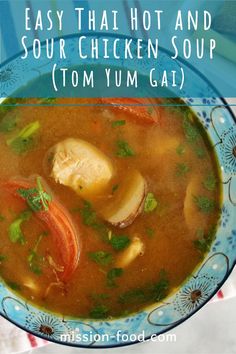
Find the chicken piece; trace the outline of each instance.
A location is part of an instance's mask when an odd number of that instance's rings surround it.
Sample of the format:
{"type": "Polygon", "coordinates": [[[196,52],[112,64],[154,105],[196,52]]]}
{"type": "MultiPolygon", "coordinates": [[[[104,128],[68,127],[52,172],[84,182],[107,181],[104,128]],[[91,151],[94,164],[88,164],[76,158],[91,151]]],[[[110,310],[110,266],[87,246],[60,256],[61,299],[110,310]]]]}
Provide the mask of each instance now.
{"type": "Polygon", "coordinates": [[[136,236],[131,240],[131,241],[130,245],[120,254],[119,255],[116,262],[116,267],[120,268],[124,268],[128,266],[139,256],[143,255],[144,251],[144,244],[140,238],[136,236]]]}
{"type": "Polygon", "coordinates": [[[69,138],[60,142],[53,147],[52,150],[53,155],[51,177],[55,178],[55,181],[71,188],[78,194],[83,197],[85,197],[98,194],[104,191],[114,174],[114,169],[111,162],[108,157],[106,157],[104,153],[91,144],[81,139],[69,138]]]}

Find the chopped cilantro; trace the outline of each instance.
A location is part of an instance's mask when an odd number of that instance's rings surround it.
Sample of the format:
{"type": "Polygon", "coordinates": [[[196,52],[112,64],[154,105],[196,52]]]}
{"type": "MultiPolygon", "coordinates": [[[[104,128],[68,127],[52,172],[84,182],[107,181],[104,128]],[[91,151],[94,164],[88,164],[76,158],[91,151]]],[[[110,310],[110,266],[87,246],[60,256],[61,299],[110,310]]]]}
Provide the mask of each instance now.
{"type": "Polygon", "coordinates": [[[192,124],[188,116],[184,116],[183,121],[183,127],[185,136],[188,142],[192,143],[196,141],[197,140],[199,136],[199,132],[197,128],[192,124]]]}
{"type": "Polygon", "coordinates": [[[0,254],[0,263],[6,260],[7,260],[7,256],[3,255],[0,254]]]}
{"type": "Polygon", "coordinates": [[[137,303],[144,302],[149,302],[153,301],[157,302],[162,300],[162,299],[166,297],[169,289],[169,282],[164,271],[161,271],[158,280],[154,283],[149,283],[142,287],[130,290],[129,291],[124,293],[119,296],[119,302],[125,304],[137,303]]]}
{"type": "Polygon", "coordinates": [[[16,291],[20,291],[21,289],[21,287],[18,283],[10,281],[6,281],[6,283],[12,290],[16,291]]]}
{"type": "Polygon", "coordinates": [[[113,260],[112,254],[104,251],[98,251],[96,252],[90,252],[89,255],[90,259],[100,265],[105,266],[109,265],[113,260]]]}
{"type": "Polygon", "coordinates": [[[178,177],[186,175],[190,170],[190,167],[185,163],[178,163],[176,166],[176,176],[180,176],[178,177]]]}
{"type": "Polygon", "coordinates": [[[128,142],[122,140],[118,140],[120,141],[117,141],[117,150],[116,155],[119,157],[130,157],[135,156],[135,154],[133,150],[129,145],[128,142]]]}
{"type": "Polygon", "coordinates": [[[7,145],[11,147],[14,152],[18,154],[21,154],[27,151],[33,147],[34,141],[33,137],[35,133],[39,130],[40,126],[39,122],[35,120],[35,122],[29,124],[25,127],[13,137],[7,140],[7,145]]]}
{"type": "Polygon", "coordinates": [[[124,235],[112,235],[110,241],[111,244],[113,248],[117,251],[123,250],[125,248],[130,244],[130,240],[128,236],[124,235]]]}
{"type": "Polygon", "coordinates": [[[18,193],[21,197],[25,199],[27,203],[31,210],[35,212],[42,211],[42,210],[47,211],[48,209],[48,204],[51,202],[52,198],[43,188],[40,177],[37,177],[37,188],[24,189],[22,188],[18,189],[18,193]]]}
{"type": "Polygon", "coordinates": [[[123,273],[123,269],[121,268],[113,268],[109,270],[107,274],[107,286],[112,287],[116,287],[115,279],[118,277],[120,277],[123,273]]]}
{"type": "Polygon", "coordinates": [[[198,239],[193,242],[195,247],[202,253],[205,253],[209,251],[210,249],[211,244],[214,238],[216,231],[216,227],[214,226],[210,228],[210,229],[206,235],[204,234],[204,230],[201,229],[197,230],[197,235],[198,239]]]}
{"type": "MultiPolygon", "coordinates": [[[[29,265],[30,269],[34,274],[38,275],[38,276],[42,274],[42,270],[40,266],[37,262],[29,262],[29,265]]],[[[37,254],[35,254],[32,250],[31,256],[32,254],[35,259],[36,259],[37,254]]]]}
{"type": "Polygon", "coordinates": [[[0,214],[0,222],[2,222],[6,219],[5,218],[4,216],[0,214]]]}
{"type": "Polygon", "coordinates": [[[118,186],[120,185],[116,184],[112,186],[112,194],[116,193],[114,192],[120,187],[118,186]]]}
{"type": "Polygon", "coordinates": [[[137,303],[135,302],[140,303],[145,302],[146,298],[144,289],[140,288],[136,288],[128,291],[124,293],[119,296],[119,302],[123,304],[128,304],[137,303]]]}
{"type": "Polygon", "coordinates": [[[40,201],[43,208],[43,210],[47,211],[48,209],[48,203],[51,202],[52,198],[43,188],[40,177],[37,177],[36,182],[37,180],[37,185],[38,197],[40,201]]]}
{"type": "Polygon", "coordinates": [[[93,226],[97,221],[96,214],[92,207],[91,203],[85,201],[83,207],[80,212],[81,212],[82,219],[83,223],[87,226],[93,226]]]}
{"type": "Polygon", "coordinates": [[[155,230],[153,228],[149,227],[148,226],[145,230],[147,236],[151,238],[155,235],[155,230]]]}
{"type": "Polygon", "coordinates": [[[7,116],[3,117],[1,121],[0,122],[0,132],[7,133],[12,131],[17,128],[17,123],[19,119],[17,115],[13,115],[11,116],[7,116]]]}
{"type": "Polygon", "coordinates": [[[195,152],[198,158],[201,159],[205,158],[206,155],[204,149],[202,147],[198,146],[197,145],[194,149],[195,152]]]}
{"type": "Polygon", "coordinates": [[[84,207],[79,210],[83,221],[84,225],[91,227],[99,233],[103,240],[107,241],[108,235],[108,229],[97,217],[96,213],[93,209],[91,203],[85,201],[83,206],[84,207]]]}
{"type": "Polygon", "coordinates": [[[149,192],[146,197],[144,205],[144,211],[147,213],[151,212],[155,210],[158,204],[158,203],[153,193],[149,192]]]}
{"type": "Polygon", "coordinates": [[[162,277],[162,278],[150,287],[150,291],[152,300],[157,301],[157,302],[162,300],[162,299],[166,297],[168,289],[169,289],[169,281],[164,277],[162,277]]]}
{"type": "Polygon", "coordinates": [[[127,123],[126,122],[125,120],[117,120],[112,122],[112,126],[113,128],[121,126],[123,126],[127,123]]]}
{"type": "Polygon", "coordinates": [[[176,153],[181,156],[182,155],[185,153],[185,149],[184,145],[180,144],[176,149],[176,153]]]}
{"type": "Polygon", "coordinates": [[[98,319],[104,319],[108,317],[109,309],[104,305],[99,305],[95,307],[90,311],[89,317],[90,316],[91,318],[98,319]]]}
{"type": "Polygon", "coordinates": [[[208,198],[209,197],[203,196],[194,196],[193,198],[199,210],[203,212],[204,213],[210,213],[214,211],[215,207],[215,201],[208,198]]]}
{"type": "Polygon", "coordinates": [[[154,111],[154,107],[153,106],[149,106],[148,108],[147,106],[147,111],[149,115],[152,115],[154,111]]]}
{"type": "Polygon", "coordinates": [[[41,275],[42,273],[41,266],[40,268],[40,263],[41,257],[39,257],[37,253],[38,247],[40,243],[44,236],[45,236],[49,233],[45,232],[41,234],[40,234],[33,249],[31,251],[30,249],[29,255],[27,259],[29,266],[31,271],[37,275],[41,275]]]}
{"type": "Polygon", "coordinates": [[[204,179],[203,184],[204,188],[210,191],[214,191],[216,187],[217,182],[215,177],[212,173],[210,174],[204,179]]]}
{"type": "Polygon", "coordinates": [[[28,221],[30,218],[32,214],[31,211],[25,210],[27,211],[22,212],[17,218],[10,226],[8,231],[11,242],[15,243],[17,242],[24,246],[25,243],[25,238],[23,233],[21,229],[21,226],[24,221],[28,221]]]}

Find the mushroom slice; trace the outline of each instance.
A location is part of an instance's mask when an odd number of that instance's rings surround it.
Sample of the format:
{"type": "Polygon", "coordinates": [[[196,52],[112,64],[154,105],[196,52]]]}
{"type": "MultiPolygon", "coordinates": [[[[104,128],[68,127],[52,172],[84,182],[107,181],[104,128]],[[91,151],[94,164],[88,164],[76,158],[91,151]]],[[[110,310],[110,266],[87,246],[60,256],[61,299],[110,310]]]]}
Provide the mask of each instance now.
{"type": "Polygon", "coordinates": [[[127,248],[121,253],[119,255],[116,262],[116,267],[120,268],[124,268],[130,265],[138,256],[143,255],[144,251],[144,244],[140,238],[136,236],[131,240],[131,242],[128,248],[127,248]]]}
{"type": "Polygon", "coordinates": [[[135,170],[128,174],[128,175],[123,181],[115,196],[111,200],[106,207],[101,213],[104,219],[109,222],[115,226],[122,228],[126,227],[132,223],[137,216],[141,213],[143,206],[146,194],[147,188],[146,182],[142,175],[137,171],[135,170]]]}
{"type": "Polygon", "coordinates": [[[106,187],[113,176],[114,170],[111,162],[106,155],[90,143],[80,139],[69,138],[58,143],[51,149],[50,154],[52,153],[52,168],[51,175],[55,180],[57,182],[71,188],[78,194],[83,197],[85,197],[101,193],[106,187]]]}

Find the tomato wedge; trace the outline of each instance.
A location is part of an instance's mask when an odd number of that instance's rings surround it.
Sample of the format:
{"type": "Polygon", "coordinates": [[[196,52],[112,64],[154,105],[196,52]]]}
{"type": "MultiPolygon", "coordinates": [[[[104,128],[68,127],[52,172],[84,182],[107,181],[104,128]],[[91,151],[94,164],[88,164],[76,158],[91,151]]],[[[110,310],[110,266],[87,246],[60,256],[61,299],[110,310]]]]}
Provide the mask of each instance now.
{"type": "MultiPolygon", "coordinates": [[[[58,273],[58,277],[61,281],[66,282],[70,279],[77,267],[80,255],[81,246],[80,243],[80,236],[78,230],[66,209],[56,200],[54,198],[48,205],[48,209],[35,212],[35,216],[45,224],[52,235],[55,246],[58,248],[63,268],[63,271],[58,273]]],[[[26,201],[18,192],[19,189],[28,190],[34,188],[35,184],[30,180],[21,178],[9,180],[1,184],[1,188],[15,197],[22,200],[27,205],[26,201]]]]}
{"type": "Polygon", "coordinates": [[[154,124],[159,124],[161,116],[158,107],[153,105],[155,102],[149,98],[101,98],[102,103],[110,105],[112,110],[120,110],[129,115],[130,119],[132,119],[138,123],[151,125],[154,124]]]}

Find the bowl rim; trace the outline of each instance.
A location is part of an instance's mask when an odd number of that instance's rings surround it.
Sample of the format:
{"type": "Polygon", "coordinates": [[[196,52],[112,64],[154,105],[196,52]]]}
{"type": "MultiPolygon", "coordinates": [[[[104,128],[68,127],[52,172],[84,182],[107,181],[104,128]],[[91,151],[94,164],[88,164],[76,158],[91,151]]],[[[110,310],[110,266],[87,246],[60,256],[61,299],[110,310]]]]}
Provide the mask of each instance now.
{"type": "MultiPolygon", "coordinates": [[[[186,321],[207,304],[216,294],[220,289],[225,282],[229,277],[233,270],[236,265],[236,253],[235,258],[232,265],[228,270],[224,277],[213,292],[196,309],[186,316],[175,322],[171,325],[157,333],[155,332],[151,335],[145,336],[144,343],[150,340],[152,335],[159,336],[167,332],[172,330],[182,323],[186,321]]],[[[221,96],[220,91],[208,80],[209,79],[190,63],[181,57],[177,60],[182,63],[199,76],[202,80],[206,82],[213,91],[218,95],[217,98],[224,104],[215,106],[223,107],[227,110],[234,122],[236,123],[236,116],[227,102],[225,98],[221,96]]],[[[113,345],[110,344],[106,345],[83,345],[75,343],[65,342],[60,341],[53,338],[48,338],[47,340],[55,344],[58,344],[70,347],[88,349],[101,349],[123,347],[132,345],[140,343],[139,340],[122,343],[116,343],[113,345]]],[[[95,36],[101,36],[102,34],[98,32],[82,32],[78,34],[72,34],[60,36],[54,38],[55,41],[59,41],[60,38],[67,39],[72,39],[83,35],[88,37],[95,36]]],[[[45,340],[45,336],[36,333],[29,329],[15,322],[10,318],[9,318],[0,311],[0,316],[1,316],[14,325],[23,330],[35,336],[45,340]]],[[[125,38],[131,39],[135,42],[137,42],[137,38],[135,38],[129,35],[109,33],[107,33],[103,36],[108,37],[127,39],[125,38]]],[[[11,57],[0,64],[0,69],[1,69],[25,52],[21,51],[11,57]]],[[[173,53],[169,50],[160,46],[159,50],[169,56],[171,56],[173,53]]],[[[4,100],[8,97],[0,97],[0,105],[4,100]]],[[[42,46],[46,43],[46,40],[41,42],[42,46]]],[[[32,50],[33,46],[27,48],[29,51],[32,50]]],[[[147,42],[144,38],[142,43],[146,44],[147,42]]],[[[100,322],[100,320],[92,320],[95,322],[100,322]]],[[[193,105],[187,105],[190,107],[194,107],[194,103],[193,105]]],[[[83,319],[79,318],[80,322],[83,322],[83,319]]],[[[58,316],[58,314],[51,313],[53,315],[58,316]]],[[[43,313],[44,309],[39,308],[43,313]]],[[[115,317],[113,321],[117,320],[115,317]]],[[[207,103],[206,106],[210,106],[207,103]]]]}

